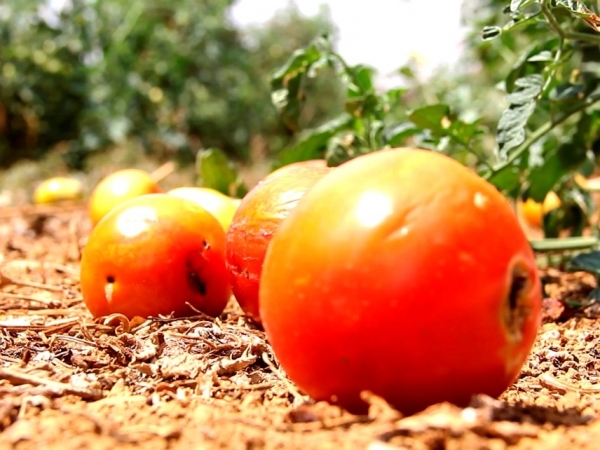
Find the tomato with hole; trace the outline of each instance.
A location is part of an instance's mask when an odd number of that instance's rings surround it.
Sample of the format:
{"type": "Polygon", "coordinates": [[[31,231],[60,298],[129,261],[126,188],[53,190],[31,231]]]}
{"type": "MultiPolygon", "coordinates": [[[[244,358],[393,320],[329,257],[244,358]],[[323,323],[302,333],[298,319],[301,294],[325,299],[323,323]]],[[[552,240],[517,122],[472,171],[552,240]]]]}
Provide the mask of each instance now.
{"type": "Polygon", "coordinates": [[[142,170],[136,169],[122,169],[108,175],[99,182],[93,190],[88,203],[88,207],[89,215],[93,225],[97,224],[108,212],[118,205],[130,199],[141,195],[153,193],[158,193],[162,191],[150,174],[142,170]]]}
{"type": "Polygon", "coordinates": [[[205,187],[193,187],[180,187],[169,190],[169,194],[190,200],[201,206],[215,216],[225,230],[227,230],[239,205],[234,198],[228,196],[214,189],[205,187]]]}
{"type": "Polygon", "coordinates": [[[474,394],[500,395],[517,376],[532,347],[540,321],[541,287],[534,256],[511,205],[493,186],[453,159],[432,151],[406,148],[377,151],[344,163],[314,185],[298,203],[274,235],[265,258],[260,287],[260,315],[272,349],[292,381],[313,398],[338,404],[353,412],[365,413],[367,405],[360,396],[363,390],[382,397],[405,414],[411,414],[443,400],[466,406],[474,394]]]}
{"type": "Polygon", "coordinates": [[[271,239],[282,221],[295,206],[300,198],[319,180],[331,170],[323,160],[313,160],[306,162],[294,163],[274,171],[257,184],[242,200],[233,218],[226,235],[226,259],[231,281],[233,293],[237,301],[248,317],[257,324],[261,323],[258,302],[259,282],[264,256],[271,239]]]}
{"type": "Polygon", "coordinates": [[[92,231],[84,248],[81,263],[81,287],[84,303],[95,317],[118,313],[123,314],[129,318],[136,316],[146,317],[173,313],[176,317],[193,315],[197,311],[217,317],[224,309],[231,293],[225,262],[225,232],[215,217],[193,202],[167,194],[144,194],[127,201],[111,210],[92,231]]]}

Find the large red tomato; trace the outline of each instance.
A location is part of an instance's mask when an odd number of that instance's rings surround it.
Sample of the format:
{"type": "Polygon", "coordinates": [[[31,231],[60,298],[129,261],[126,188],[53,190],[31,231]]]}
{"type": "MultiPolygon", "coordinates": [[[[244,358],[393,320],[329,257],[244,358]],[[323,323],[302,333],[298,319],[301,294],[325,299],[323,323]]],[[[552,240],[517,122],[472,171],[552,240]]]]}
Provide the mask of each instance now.
{"type": "Polygon", "coordinates": [[[541,289],[533,253],[510,204],[494,187],[457,162],[436,152],[416,149],[391,149],[364,155],[342,165],[314,185],[282,223],[268,249],[262,273],[260,291],[260,313],[267,336],[284,370],[295,383],[314,399],[334,402],[354,412],[365,412],[366,405],[359,395],[364,389],[381,396],[404,413],[412,413],[443,400],[465,405],[474,394],[483,393],[496,397],[516,378],[532,347],[540,321],[541,289]]]}
{"type": "Polygon", "coordinates": [[[194,315],[196,309],[215,317],[222,312],[231,294],[225,262],[225,232],[216,218],[194,202],[168,194],[157,193],[142,195],[126,201],[114,208],[103,217],[92,231],[84,248],[81,263],[81,288],[85,304],[95,317],[120,312],[130,318],[137,316],[145,317],[172,313],[176,316],[194,315]]]}
{"type": "Polygon", "coordinates": [[[265,254],[270,240],[282,221],[295,206],[300,198],[319,180],[331,170],[323,160],[310,160],[285,166],[271,173],[260,182],[244,197],[235,214],[226,234],[226,258],[234,296],[245,313],[257,324],[261,323],[258,305],[259,279],[265,254]]]}

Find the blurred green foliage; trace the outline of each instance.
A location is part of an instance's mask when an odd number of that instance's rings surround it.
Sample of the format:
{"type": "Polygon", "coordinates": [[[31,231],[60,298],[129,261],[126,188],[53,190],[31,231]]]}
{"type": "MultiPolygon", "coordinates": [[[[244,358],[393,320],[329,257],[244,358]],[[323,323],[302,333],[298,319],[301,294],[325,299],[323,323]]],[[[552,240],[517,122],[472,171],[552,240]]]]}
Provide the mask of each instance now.
{"type": "Polygon", "coordinates": [[[388,147],[416,146],[442,152],[470,167],[512,199],[543,201],[548,192],[556,190],[563,204],[544,217],[544,230],[547,237],[578,236],[591,227],[600,237],[600,229],[592,220],[594,204],[590,190],[576,181],[575,176],[586,177],[596,173],[600,146],[600,23],[594,3],[575,0],[465,0],[463,17],[470,31],[465,41],[465,52],[453,68],[439,71],[432,77],[424,80],[415,75],[415,68],[410,63],[398,69],[405,82],[403,87],[387,90],[375,89],[375,71],[362,65],[349,65],[324,36],[290,54],[288,60],[271,78],[272,99],[283,121],[294,134],[294,142],[279,155],[279,164],[324,156],[330,165],[337,165],[360,155],[388,147]],[[346,88],[343,113],[314,127],[302,128],[297,123],[304,106],[304,83],[324,67],[332,68],[346,88]]]}
{"type": "MultiPolygon", "coordinates": [[[[278,152],[290,139],[270,102],[269,74],[286,59],[290,49],[305,45],[318,34],[336,32],[327,14],[307,19],[293,9],[279,15],[265,27],[242,33],[227,16],[234,0],[130,0],[72,0],[57,14],[42,0],[5,0],[0,7],[0,166],[6,166],[21,158],[39,158],[56,145],[64,149],[64,156],[73,168],[82,168],[88,155],[114,145],[127,145],[133,138],[150,154],[192,163],[199,148],[217,147],[236,159],[247,160],[257,142],[264,152],[278,152]]],[[[339,101],[338,79],[315,82],[305,119],[308,125],[332,116],[339,101]]]]}

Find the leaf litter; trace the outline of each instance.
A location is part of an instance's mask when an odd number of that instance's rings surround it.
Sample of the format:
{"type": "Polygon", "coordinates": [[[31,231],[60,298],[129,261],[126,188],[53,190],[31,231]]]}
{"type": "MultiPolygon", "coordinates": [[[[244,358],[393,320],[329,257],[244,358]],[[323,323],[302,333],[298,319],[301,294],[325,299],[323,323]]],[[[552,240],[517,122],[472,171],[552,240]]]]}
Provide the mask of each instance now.
{"type": "Polygon", "coordinates": [[[204,448],[260,449],[359,448],[370,450],[414,449],[551,449],[568,445],[570,450],[597,449],[600,436],[600,325],[597,305],[579,309],[595,286],[595,278],[585,273],[567,273],[545,268],[542,274],[545,284],[544,321],[534,348],[517,381],[498,399],[477,395],[467,409],[444,403],[435,405],[418,414],[406,417],[369,392],[363,394],[370,407],[368,415],[354,416],[337,407],[309,400],[284,374],[263,332],[249,323],[233,300],[217,320],[200,314],[184,319],[161,317],[129,320],[120,314],[94,320],[83,304],[78,280],[79,260],[90,226],[83,206],[66,208],[10,210],[0,216],[0,448],[31,449],[103,449],[128,448],[175,449],[204,448]]]}

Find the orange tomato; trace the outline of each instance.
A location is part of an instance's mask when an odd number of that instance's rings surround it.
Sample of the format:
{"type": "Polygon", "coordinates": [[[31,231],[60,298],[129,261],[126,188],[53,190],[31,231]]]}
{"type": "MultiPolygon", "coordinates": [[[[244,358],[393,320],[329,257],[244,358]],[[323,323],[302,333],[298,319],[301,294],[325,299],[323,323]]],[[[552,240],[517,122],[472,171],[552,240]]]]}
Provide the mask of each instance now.
{"type": "Polygon", "coordinates": [[[312,398],[338,404],[353,412],[364,413],[368,407],[359,394],[368,389],[408,415],[443,400],[465,406],[475,394],[499,395],[515,380],[532,347],[540,321],[541,287],[533,253],[509,202],[494,187],[456,161],[437,152],[406,148],[377,151],[342,164],[312,187],[280,225],[267,250],[260,280],[259,300],[262,323],[279,363],[292,380],[312,398]]]}
{"type": "Polygon", "coordinates": [[[101,180],[94,189],[90,197],[88,205],[89,215],[93,225],[97,224],[100,220],[105,215],[116,206],[132,198],[145,194],[162,192],[160,188],[150,175],[150,174],[144,171],[136,169],[124,169],[112,173],[101,180]]]}
{"type": "Polygon", "coordinates": [[[226,235],[226,259],[231,281],[233,294],[244,312],[257,324],[261,323],[258,302],[259,282],[264,256],[270,241],[280,224],[295,206],[300,198],[318,181],[331,170],[322,160],[317,162],[312,161],[291,164],[271,173],[260,182],[243,198],[233,218],[226,235]]]}
{"type": "Polygon", "coordinates": [[[521,200],[517,200],[517,209],[518,213],[525,221],[529,226],[540,228],[543,224],[543,219],[544,215],[557,208],[563,203],[555,192],[551,191],[546,196],[542,203],[537,202],[530,198],[525,201],[521,200]]]}
{"type": "Polygon", "coordinates": [[[301,170],[310,170],[314,169],[318,171],[324,169],[331,169],[327,164],[326,159],[315,159],[311,160],[308,160],[291,163],[280,167],[267,175],[262,181],[275,178],[281,175],[285,175],[289,172],[296,172],[300,169],[301,170]]]}
{"type": "Polygon", "coordinates": [[[190,201],[166,194],[141,195],[125,202],[111,210],[92,231],[84,248],[81,263],[81,286],[84,302],[93,315],[97,317],[119,312],[130,318],[137,316],[145,317],[172,313],[176,316],[193,315],[196,310],[212,316],[217,316],[222,312],[231,294],[225,262],[225,233],[217,219],[204,209],[190,201]]]}

